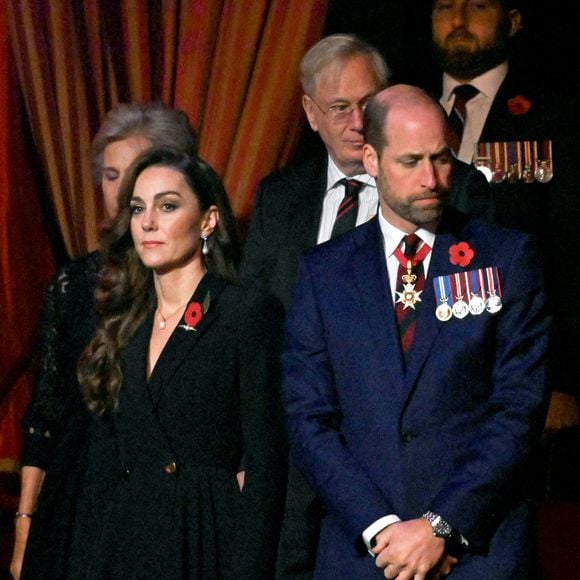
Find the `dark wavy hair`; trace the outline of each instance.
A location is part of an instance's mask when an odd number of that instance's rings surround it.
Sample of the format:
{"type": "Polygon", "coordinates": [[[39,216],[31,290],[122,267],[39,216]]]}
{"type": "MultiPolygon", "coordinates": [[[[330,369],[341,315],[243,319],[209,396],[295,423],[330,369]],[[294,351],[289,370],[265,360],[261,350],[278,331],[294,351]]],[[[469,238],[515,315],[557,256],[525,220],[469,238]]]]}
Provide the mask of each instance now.
{"type": "Polygon", "coordinates": [[[122,183],[119,195],[119,213],[101,236],[101,247],[106,262],[100,273],[96,291],[98,320],[96,333],[80,358],[78,369],[78,377],[88,408],[99,414],[116,407],[123,374],[119,362],[120,351],[127,345],[156,302],[152,271],[144,266],[135,249],[130,230],[131,213],[130,203],[137,178],[147,168],[157,166],[172,168],[182,174],[188,186],[197,198],[202,212],[213,205],[217,206],[219,215],[218,225],[208,240],[209,254],[202,257],[206,269],[231,280],[237,279],[240,256],[240,247],[235,220],[224,188],[220,179],[213,169],[197,156],[166,148],[152,148],[145,151],[135,160],[122,183]]]}

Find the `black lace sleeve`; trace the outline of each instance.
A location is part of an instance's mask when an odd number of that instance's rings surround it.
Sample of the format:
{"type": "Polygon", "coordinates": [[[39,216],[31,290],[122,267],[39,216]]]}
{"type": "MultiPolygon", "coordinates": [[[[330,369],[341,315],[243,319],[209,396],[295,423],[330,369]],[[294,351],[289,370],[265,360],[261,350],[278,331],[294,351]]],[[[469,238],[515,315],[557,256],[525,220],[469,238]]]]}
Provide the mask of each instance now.
{"type": "Polygon", "coordinates": [[[93,253],[65,265],[56,275],[48,289],[39,326],[37,339],[38,365],[37,375],[31,398],[22,422],[24,433],[24,445],[21,464],[46,469],[52,459],[55,447],[72,414],[81,412],[82,402],[76,372],[77,359],[95,331],[94,294],[97,274],[101,261],[98,254],[93,253]]]}

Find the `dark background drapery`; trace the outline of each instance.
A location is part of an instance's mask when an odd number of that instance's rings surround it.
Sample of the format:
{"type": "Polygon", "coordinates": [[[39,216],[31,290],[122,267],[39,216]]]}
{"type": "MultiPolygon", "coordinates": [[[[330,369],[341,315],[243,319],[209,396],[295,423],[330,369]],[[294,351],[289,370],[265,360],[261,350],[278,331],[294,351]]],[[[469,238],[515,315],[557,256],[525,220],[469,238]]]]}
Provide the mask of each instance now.
{"type": "MultiPolygon", "coordinates": [[[[118,101],[157,99],[184,109],[200,136],[200,152],[222,176],[243,229],[250,215],[254,188],[260,177],[290,161],[296,150],[303,156],[319,143],[304,128],[298,81],[298,63],[306,49],[325,33],[356,32],[377,46],[385,55],[393,73],[393,81],[424,84],[437,72],[429,56],[429,0],[251,0],[51,0],[5,0],[0,8],[0,470],[15,468],[20,446],[19,419],[26,403],[31,379],[35,330],[45,288],[57,265],[94,248],[103,206],[91,183],[87,157],[91,138],[107,110],[118,101]]],[[[561,75],[562,64],[573,54],[578,7],[571,10],[531,0],[519,38],[516,56],[540,82],[572,82],[566,90],[578,91],[580,75],[561,75]]]]}

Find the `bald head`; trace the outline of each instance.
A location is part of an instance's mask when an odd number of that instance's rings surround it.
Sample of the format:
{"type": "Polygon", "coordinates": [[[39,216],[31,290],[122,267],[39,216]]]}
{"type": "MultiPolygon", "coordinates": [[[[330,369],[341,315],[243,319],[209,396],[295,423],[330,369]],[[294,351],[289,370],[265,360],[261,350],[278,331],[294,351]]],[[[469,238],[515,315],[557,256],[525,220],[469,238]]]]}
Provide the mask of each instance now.
{"type": "Polygon", "coordinates": [[[423,89],[410,85],[396,84],[378,93],[370,102],[365,110],[363,126],[364,140],[379,154],[388,141],[388,123],[387,118],[395,118],[400,115],[411,116],[418,112],[432,114],[440,118],[442,124],[446,131],[447,121],[444,112],[439,103],[429,96],[423,89]]]}
{"type": "Polygon", "coordinates": [[[421,89],[406,85],[395,85],[375,95],[365,111],[364,128],[366,141],[363,147],[363,162],[367,173],[376,179],[382,216],[392,225],[405,233],[411,233],[419,227],[436,228],[448,196],[451,173],[452,157],[448,144],[446,117],[440,105],[421,89]]]}

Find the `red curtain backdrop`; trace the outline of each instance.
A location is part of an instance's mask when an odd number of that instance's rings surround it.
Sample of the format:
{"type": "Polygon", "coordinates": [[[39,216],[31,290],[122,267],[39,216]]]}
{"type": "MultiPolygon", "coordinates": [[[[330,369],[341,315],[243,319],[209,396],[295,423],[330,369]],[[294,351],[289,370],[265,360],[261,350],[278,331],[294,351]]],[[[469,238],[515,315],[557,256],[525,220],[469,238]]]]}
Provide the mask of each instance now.
{"type": "Polygon", "coordinates": [[[6,33],[5,4],[0,2],[0,281],[0,470],[13,470],[16,466],[21,444],[20,420],[27,401],[31,381],[35,331],[40,308],[46,286],[55,268],[50,242],[41,211],[40,196],[34,165],[34,152],[30,150],[23,128],[25,121],[21,114],[22,104],[16,81],[16,74],[10,60],[6,33]]]}
{"type": "Polygon", "coordinates": [[[0,331],[0,412],[0,466],[13,463],[19,452],[18,422],[28,396],[36,323],[45,287],[55,267],[40,209],[35,172],[39,172],[45,185],[40,194],[49,200],[69,256],[78,256],[96,247],[98,223],[102,215],[102,201],[91,185],[88,155],[91,139],[107,111],[117,102],[159,100],[185,110],[200,136],[200,154],[221,174],[240,222],[246,223],[251,212],[253,193],[260,177],[287,163],[294,150],[303,124],[297,66],[304,52],[322,36],[328,0],[120,0],[9,0],[0,3],[0,100],[0,156],[0,306],[3,316],[0,331]],[[29,130],[34,150],[26,150],[24,135],[29,130]],[[14,71],[7,69],[9,52],[14,71]]]}

